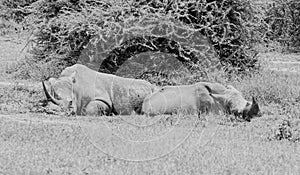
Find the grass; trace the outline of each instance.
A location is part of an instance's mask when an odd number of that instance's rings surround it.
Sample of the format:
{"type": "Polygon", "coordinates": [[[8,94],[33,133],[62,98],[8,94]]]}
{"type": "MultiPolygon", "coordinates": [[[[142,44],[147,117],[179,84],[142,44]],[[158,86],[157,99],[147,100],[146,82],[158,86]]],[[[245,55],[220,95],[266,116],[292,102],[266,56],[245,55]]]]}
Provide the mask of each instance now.
{"type": "MultiPolygon", "coordinates": [[[[164,157],[161,157],[151,161],[133,162],[115,158],[102,152],[95,144],[91,143],[82,130],[85,130],[69,119],[65,119],[54,117],[46,117],[42,115],[31,114],[29,115],[24,115],[24,118],[43,118],[36,122],[27,122],[17,118],[19,122],[14,121],[1,117],[0,124],[1,156],[0,160],[1,164],[1,171],[5,174],[22,174],[26,173],[37,174],[103,174],[268,174],[281,174],[287,172],[294,174],[298,174],[300,170],[297,166],[300,162],[299,147],[299,143],[290,142],[286,140],[281,141],[275,140],[268,140],[268,132],[275,123],[267,117],[256,119],[249,124],[239,123],[233,126],[227,125],[219,125],[217,131],[206,145],[202,146],[198,144],[202,129],[199,125],[196,127],[193,133],[185,142],[172,152],[164,157]],[[60,122],[64,119],[65,123],[60,122]]],[[[155,147],[163,147],[169,140],[155,147]]],[[[130,154],[130,149],[124,149],[123,152],[130,154]]],[[[118,149],[118,146],[111,146],[110,150],[118,149]]]]}
{"type": "MultiPolygon", "coordinates": [[[[7,106],[14,104],[20,104],[5,113],[13,113],[26,112],[20,119],[20,115],[11,115],[7,118],[2,116],[0,120],[0,145],[1,149],[0,156],[0,170],[5,174],[22,174],[26,173],[37,174],[280,174],[284,173],[299,174],[300,170],[300,147],[299,143],[300,133],[299,105],[295,102],[299,95],[299,81],[298,76],[288,76],[284,74],[266,72],[240,81],[236,80],[232,82],[248,99],[252,95],[256,95],[261,103],[264,114],[261,118],[257,118],[248,123],[230,120],[224,116],[210,116],[211,121],[217,124],[217,132],[208,133],[208,144],[202,145],[200,140],[204,122],[196,126],[192,135],[173,151],[165,156],[149,161],[134,162],[116,158],[100,149],[98,144],[102,141],[94,143],[92,137],[99,138],[97,132],[93,133],[89,127],[102,126],[97,124],[99,118],[89,121],[82,118],[75,119],[62,116],[55,116],[36,113],[27,113],[33,110],[35,100],[43,98],[43,93],[36,89],[21,87],[8,88],[1,94],[7,96],[4,101],[14,98],[7,106]],[[285,127],[281,124],[286,120],[290,122],[290,126],[285,127]],[[290,132],[291,136],[285,134],[290,132]]],[[[170,124],[162,124],[144,129],[137,129],[128,125],[117,118],[105,120],[113,131],[131,138],[139,139],[143,136],[152,138],[163,133],[169,133],[165,130],[170,129],[170,124]]],[[[118,152],[122,148],[122,154],[129,156],[142,157],[144,153],[132,151],[127,144],[118,142],[109,137],[104,143],[109,151],[118,152]]],[[[155,149],[162,150],[174,140],[171,135],[165,141],[150,148],[144,150],[144,152],[155,149]]],[[[181,134],[191,127],[175,125],[176,133],[181,134]]],[[[103,128],[98,128],[94,131],[103,132],[103,128]]]]}
{"type": "MultiPolygon", "coordinates": [[[[0,115],[0,174],[7,174],[285,174],[300,174],[300,108],[299,104],[300,98],[300,78],[298,74],[293,73],[268,70],[269,67],[278,69],[287,68],[277,63],[276,65],[269,64],[270,59],[277,61],[296,60],[297,56],[293,55],[283,55],[275,53],[262,54],[260,59],[267,65],[261,73],[242,79],[236,78],[227,83],[231,84],[243,93],[248,100],[253,95],[257,97],[261,105],[263,113],[262,117],[253,119],[250,123],[241,122],[225,115],[213,115],[207,116],[209,122],[202,121],[195,126],[188,122],[196,118],[181,117],[182,123],[170,125],[170,121],[161,121],[152,126],[139,128],[127,124],[124,120],[137,123],[148,119],[141,116],[130,116],[101,118],[69,117],[62,115],[49,115],[42,113],[48,110],[40,107],[38,101],[43,99],[44,95],[40,86],[32,87],[20,85],[0,86],[0,113],[10,115],[0,115]],[[164,139],[145,148],[142,144],[134,149],[126,142],[111,137],[110,130],[105,130],[104,126],[108,126],[116,134],[123,135],[124,138],[129,138],[141,141],[158,138],[166,134],[164,139]],[[148,161],[131,161],[118,158],[112,155],[124,155],[131,158],[151,157],[158,153],[168,151],[167,145],[173,145],[174,150],[164,156],[148,161]],[[179,140],[183,134],[188,132],[190,128],[195,128],[189,137],[176,147],[174,143],[179,140]]],[[[223,75],[217,73],[212,79],[224,82],[223,75]]],[[[13,55],[6,55],[2,60],[13,59],[13,55]]],[[[2,81],[15,81],[6,77],[2,81]]]]}
{"type": "MultiPolygon", "coordinates": [[[[26,49],[27,48],[23,48],[26,46],[27,35],[29,34],[12,34],[8,35],[0,36],[0,51],[1,49],[0,56],[0,81],[8,81],[11,79],[11,75],[8,74],[8,68],[12,67],[12,65],[14,65],[20,60],[24,60],[26,49]]],[[[1,28],[0,31],[1,33],[1,28]]]]}
{"type": "Polygon", "coordinates": [[[14,84],[2,87],[0,85],[0,111],[3,113],[22,113],[33,112],[40,109],[38,106],[38,101],[44,99],[44,95],[41,90],[42,89],[38,89],[35,87],[29,87],[21,85],[14,84]]]}

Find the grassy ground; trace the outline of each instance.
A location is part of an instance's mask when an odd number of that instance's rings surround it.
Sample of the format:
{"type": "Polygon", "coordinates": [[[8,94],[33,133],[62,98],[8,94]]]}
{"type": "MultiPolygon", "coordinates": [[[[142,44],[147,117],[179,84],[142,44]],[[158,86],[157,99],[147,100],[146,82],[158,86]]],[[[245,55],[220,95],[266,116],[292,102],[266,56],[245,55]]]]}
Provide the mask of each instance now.
{"type": "MultiPolygon", "coordinates": [[[[26,173],[37,174],[131,174],[283,174],[287,173],[292,174],[299,174],[300,166],[299,143],[286,140],[277,141],[269,138],[273,135],[272,130],[276,124],[275,119],[270,116],[265,116],[261,119],[253,120],[251,123],[219,124],[213,134],[203,132],[209,135],[209,141],[203,146],[203,139],[201,135],[203,131],[203,125],[196,126],[192,134],[173,151],[166,155],[152,160],[136,162],[124,159],[116,158],[121,154],[105,154],[110,151],[115,152],[120,151],[120,145],[115,145],[108,147],[102,147],[98,144],[90,141],[91,136],[84,133],[85,128],[79,118],[80,124],[63,118],[51,117],[45,117],[34,114],[28,114],[22,119],[15,116],[9,116],[9,118],[1,117],[0,121],[1,151],[0,165],[2,173],[7,174],[22,174],[26,173]],[[39,117],[38,121],[33,119],[39,117]],[[28,121],[31,117],[32,121],[28,121]]],[[[173,140],[169,138],[156,145],[155,149],[162,149],[173,140]]],[[[131,155],[136,152],[129,149],[128,145],[124,144],[122,151],[122,155],[131,155]]],[[[133,156],[136,158],[144,156],[143,154],[133,156]]],[[[150,129],[149,133],[155,133],[154,129],[150,129]]],[[[143,151],[148,151],[154,148],[148,148],[143,151]]],[[[140,132],[136,132],[133,134],[140,134],[140,132]]],[[[113,140],[107,142],[115,143],[113,140]]],[[[166,129],[162,125],[162,129],[166,129]]]]}
{"type": "MultiPolygon", "coordinates": [[[[15,84],[9,85],[0,85],[0,174],[7,174],[300,174],[300,74],[296,73],[300,70],[299,55],[284,55],[277,53],[265,53],[260,55],[263,67],[261,73],[242,80],[236,79],[229,82],[243,92],[248,100],[253,95],[257,97],[262,107],[263,117],[253,119],[250,123],[238,121],[229,116],[221,115],[206,116],[207,119],[197,123],[195,117],[179,117],[179,124],[175,117],[172,125],[163,119],[156,118],[150,121],[142,116],[129,116],[109,118],[78,118],[37,113],[45,110],[38,106],[38,101],[44,98],[40,86],[27,86],[15,84]],[[147,122],[155,122],[156,119],[161,121],[147,127],[137,127],[129,123],[141,124],[147,122]],[[281,63],[288,61],[292,63],[281,63]]],[[[1,50],[0,57],[2,62],[10,62],[16,58],[22,45],[9,41],[0,41],[1,50]]],[[[2,63],[0,80],[14,82],[6,72],[2,63]]]]}

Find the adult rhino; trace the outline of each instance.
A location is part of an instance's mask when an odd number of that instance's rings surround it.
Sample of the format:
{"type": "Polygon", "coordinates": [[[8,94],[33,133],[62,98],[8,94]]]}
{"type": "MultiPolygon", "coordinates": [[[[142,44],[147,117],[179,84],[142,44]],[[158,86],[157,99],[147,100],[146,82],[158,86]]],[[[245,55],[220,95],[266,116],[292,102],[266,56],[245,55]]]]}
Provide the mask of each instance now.
{"type": "Polygon", "coordinates": [[[254,116],[259,115],[260,111],[259,106],[254,97],[252,97],[252,103],[244,99],[241,92],[236,89],[232,86],[224,86],[218,83],[201,82],[191,85],[171,86],[167,86],[163,87],[159,90],[147,96],[144,100],[142,107],[142,113],[150,115],[167,114],[171,114],[175,113],[182,112],[193,114],[207,113],[209,112],[218,113],[223,112],[232,114],[242,116],[245,120],[250,121],[254,116]]]}
{"type": "Polygon", "coordinates": [[[120,77],[115,75],[102,73],[94,71],[83,65],[79,64],[76,64],[63,70],[59,78],[58,79],[50,78],[48,82],[42,82],[43,88],[48,101],[50,101],[64,109],[72,109],[72,111],[78,115],[108,115],[115,114],[126,115],[130,114],[134,111],[139,113],[141,109],[142,103],[145,97],[153,92],[157,87],[144,80],[140,80],[120,77]]]}

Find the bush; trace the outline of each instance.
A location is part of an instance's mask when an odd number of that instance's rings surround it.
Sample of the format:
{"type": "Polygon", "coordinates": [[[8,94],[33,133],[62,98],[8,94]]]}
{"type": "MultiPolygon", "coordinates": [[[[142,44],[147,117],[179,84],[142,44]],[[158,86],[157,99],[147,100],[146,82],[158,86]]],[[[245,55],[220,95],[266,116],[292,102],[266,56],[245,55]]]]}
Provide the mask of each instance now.
{"type": "MultiPolygon", "coordinates": [[[[184,23],[183,27],[189,31],[199,32],[204,35],[209,39],[217,53],[217,56],[226,70],[231,71],[235,70],[239,72],[255,69],[257,64],[255,56],[256,54],[252,47],[253,45],[252,40],[253,36],[254,16],[250,1],[234,0],[217,0],[197,1],[193,0],[181,1],[171,1],[151,0],[124,2],[120,0],[112,4],[110,1],[102,1],[90,0],[86,1],[74,0],[39,0],[30,4],[27,8],[30,14],[26,16],[26,21],[34,30],[34,37],[35,47],[32,51],[33,57],[32,63],[42,61],[41,64],[48,62],[58,62],[53,65],[60,65],[58,69],[52,72],[60,72],[61,69],[77,62],[78,58],[82,51],[94,36],[101,36],[105,38],[109,38],[115,36],[120,30],[124,31],[130,28],[132,34],[139,26],[134,26],[135,22],[140,22],[145,19],[153,20],[156,19],[159,23],[168,20],[170,25],[168,30],[179,23],[184,23]]],[[[114,39],[119,46],[121,45],[119,36],[114,39]]],[[[111,52],[116,46],[111,46],[106,49],[111,52]]],[[[49,74],[41,77],[49,77],[49,74]]],[[[203,52],[203,47],[199,49],[203,52]]]]}
{"type": "Polygon", "coordinates": [[[0,35],[3,35],[14,32],[19,32],[25,29],[27,26],[24,20],[30,13],[30,12],[27,8],[33,3],[37,1],[38,0],[17,0],[19,1],[11,0],[4,0],[0,1],[0,35]]]}
{"type": "Polygon", "coordinates": [[[8,20],[13,20],[17,22],[22,22],[27,15],[29,15],[30,12],[26,10],[26,7],[39,0],[17,0],[19,1],[11,0],[2,0],[0,4],[1,13],[0,14],[0,18],[2,18],[8,20]]]}
{"type": "Polygon", "coordinates": [[[73,65],[77,62],[76,56],[78,56],[78,53],[89,40],[92,34],[89,34],[90,28],[86,27],[89,21],[82,22],[79,12],[81,10],[77,1],[62,0],[60,1],[39,0],[31,4],[28,8],[32,12],[26,18],[25,20],[30,27],[34,32],[32,38],[30,41],[34,47],[29,51],[32,57],[28,57],[25,61],[21,61],[21,65],[18,70],[30,71],[26,73],[28,78],[32,78],[40,80],[52,76],[57,76],[65,67],[73,65]],[[32,69],[27,69],[29,67],[32,69]]]}
{"type": "Polygon", "coordinates": [[[272,4],[269,7],[267,12],[266,13],[265,21],[268,25],[269,29],[267,33],[267,39],[281,43],[286,49],[294,50],[298,50],[299,52],[300,46],[300,27],[299,29],[300,21],[300,4],[298,0],[274,0],[272,4]]]}
{"type": "MultiPolygon", "coordinates": [[[[143,20],[156,20],[158,24],[168,21],[167,30],[170,30],[180,22],[187,31],[194,33],[199,32],[207,37],[213,46],[224,70],[228,72],[247,72],[252,70],[258,68],[257,63],[256,52],[253,46],[266,42],[269,47],[273,43],[281,43],[290,48],[295,48],[299,47],[299,4],[296,0],[274,0],[266,1],[256,0],[252,1],[248,0],[214,0],[198,1],[194,0],[176,1],[149,0],[124,2],[120,0],[113,3],[109,1],[88,0],[84,1],[80,0],[26,0],[18,1],[4,0],[0,5],[2,10],[1,17],[10,20],[26,23],[26,27],[34,30],[33,40],[35,48],[32,50],[33,58],[28,60],[29,64],[36,62],[41,62],[38,64],[50,63],[45,65],[59,65],[52,68],[51,73],[40,76],[47,77],[58,74],[64,67],[69,66],[77,62],[79,57],[86,46],[94,36],[99,36],[113,40],[105,44],[106,51],[111,53],[105,55],[106,58],[119,49],[125,47],[131,47],[129,41],[135,40],[136,44],[132,49],[141,49],[139,52],[135,51],[130,52],[136,55],[145,49],[138,47],[150,41],[152,39],[140,42],[136,42],[140,36],[129,38],[125,35],[135,34],[135,30],[144,30],[144,33],[151,32],[148,28],[139,29],[136,23],[143,23],[143,20]]],[[[184,46],[186,51],[200,49],[198,48],[188,48],[194,44],[192,42],[187,48],[185,43],[184,46]]],[[[123,57],[123,54],[115,56],[117,60],[123,57]]],[[[190,54],[190,61],[194,57],[190,54]]],[[[201,53],[204,48],[200,48],[201,53]]],[[[161,48],[167,48],[165,45],[161,48]]],[[[152,37],[152,35],[144,37],[152,37]]],[[[162,51],[159,47],[158,51],[162,51]]],[[[50,66],[47,70],[51,70],[50,66]]]]}
{"type": "Polygon", "coordinates": [[[296,142],[297,144],[300,140],[300,133],[299,126],[300,122],[299,120],[291,119],[282,119],[276,123],[278,124],[276,125],[272,128],[270,134],[269,132],[268,140],[287,140],[291,142],[296,142]]]}

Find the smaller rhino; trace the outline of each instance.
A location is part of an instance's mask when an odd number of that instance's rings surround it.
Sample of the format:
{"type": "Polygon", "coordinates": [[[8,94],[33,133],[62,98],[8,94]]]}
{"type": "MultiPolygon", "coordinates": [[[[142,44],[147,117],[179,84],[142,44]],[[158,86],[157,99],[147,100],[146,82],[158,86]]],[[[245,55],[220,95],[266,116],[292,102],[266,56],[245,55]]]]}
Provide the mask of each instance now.
{"type": "Polygon", "coordinates": [[[247,121],[249,121],[254,117],[259,116],[261,115],[259,106],[255,97],[252,97],[252,102],[247,101],[243,96],[242,93],[230,85],[228,85],[223,93],[212,93],[211,95],[217,103],[217,104],[223,108],[225,113],[233,114],[236,116],[240,116],[247,121]]]}
{"type": "Polygon", "coordinates": [[[142,109],[142,113],[147,114],[152,116],[162,114],[172,114],[182,112],[189,114],[195,114],[206,113],[213,110],[214,103],[214,99],[211,95],[211,90],[208,86],[200,84],[196,84],[194,85],[170,86],[166,86],[151,94],[146,97],[143,102],[142,109]]]}
{"type": "Polygon", "coordinates": [[[202,113],[218,113],[223,112],[236,115],[237,116],[242,116],[246,121],[250,121],[252,117],[259,115],[260,111],[259,106],[254,97],[252,98],[252,102],[249,102],[243,98],[242,93],[240,92],[232,86],[224,86],[218,83],[201,82],[191,85],[171,86],[167,86],[163,87],[159,90],[147,96],[144,100],[142,107],[142,113],[152,116],[162,114],[172,114],[180,112],[183,112],[187,114],[197,114],[198,116],[202,113]]]}

